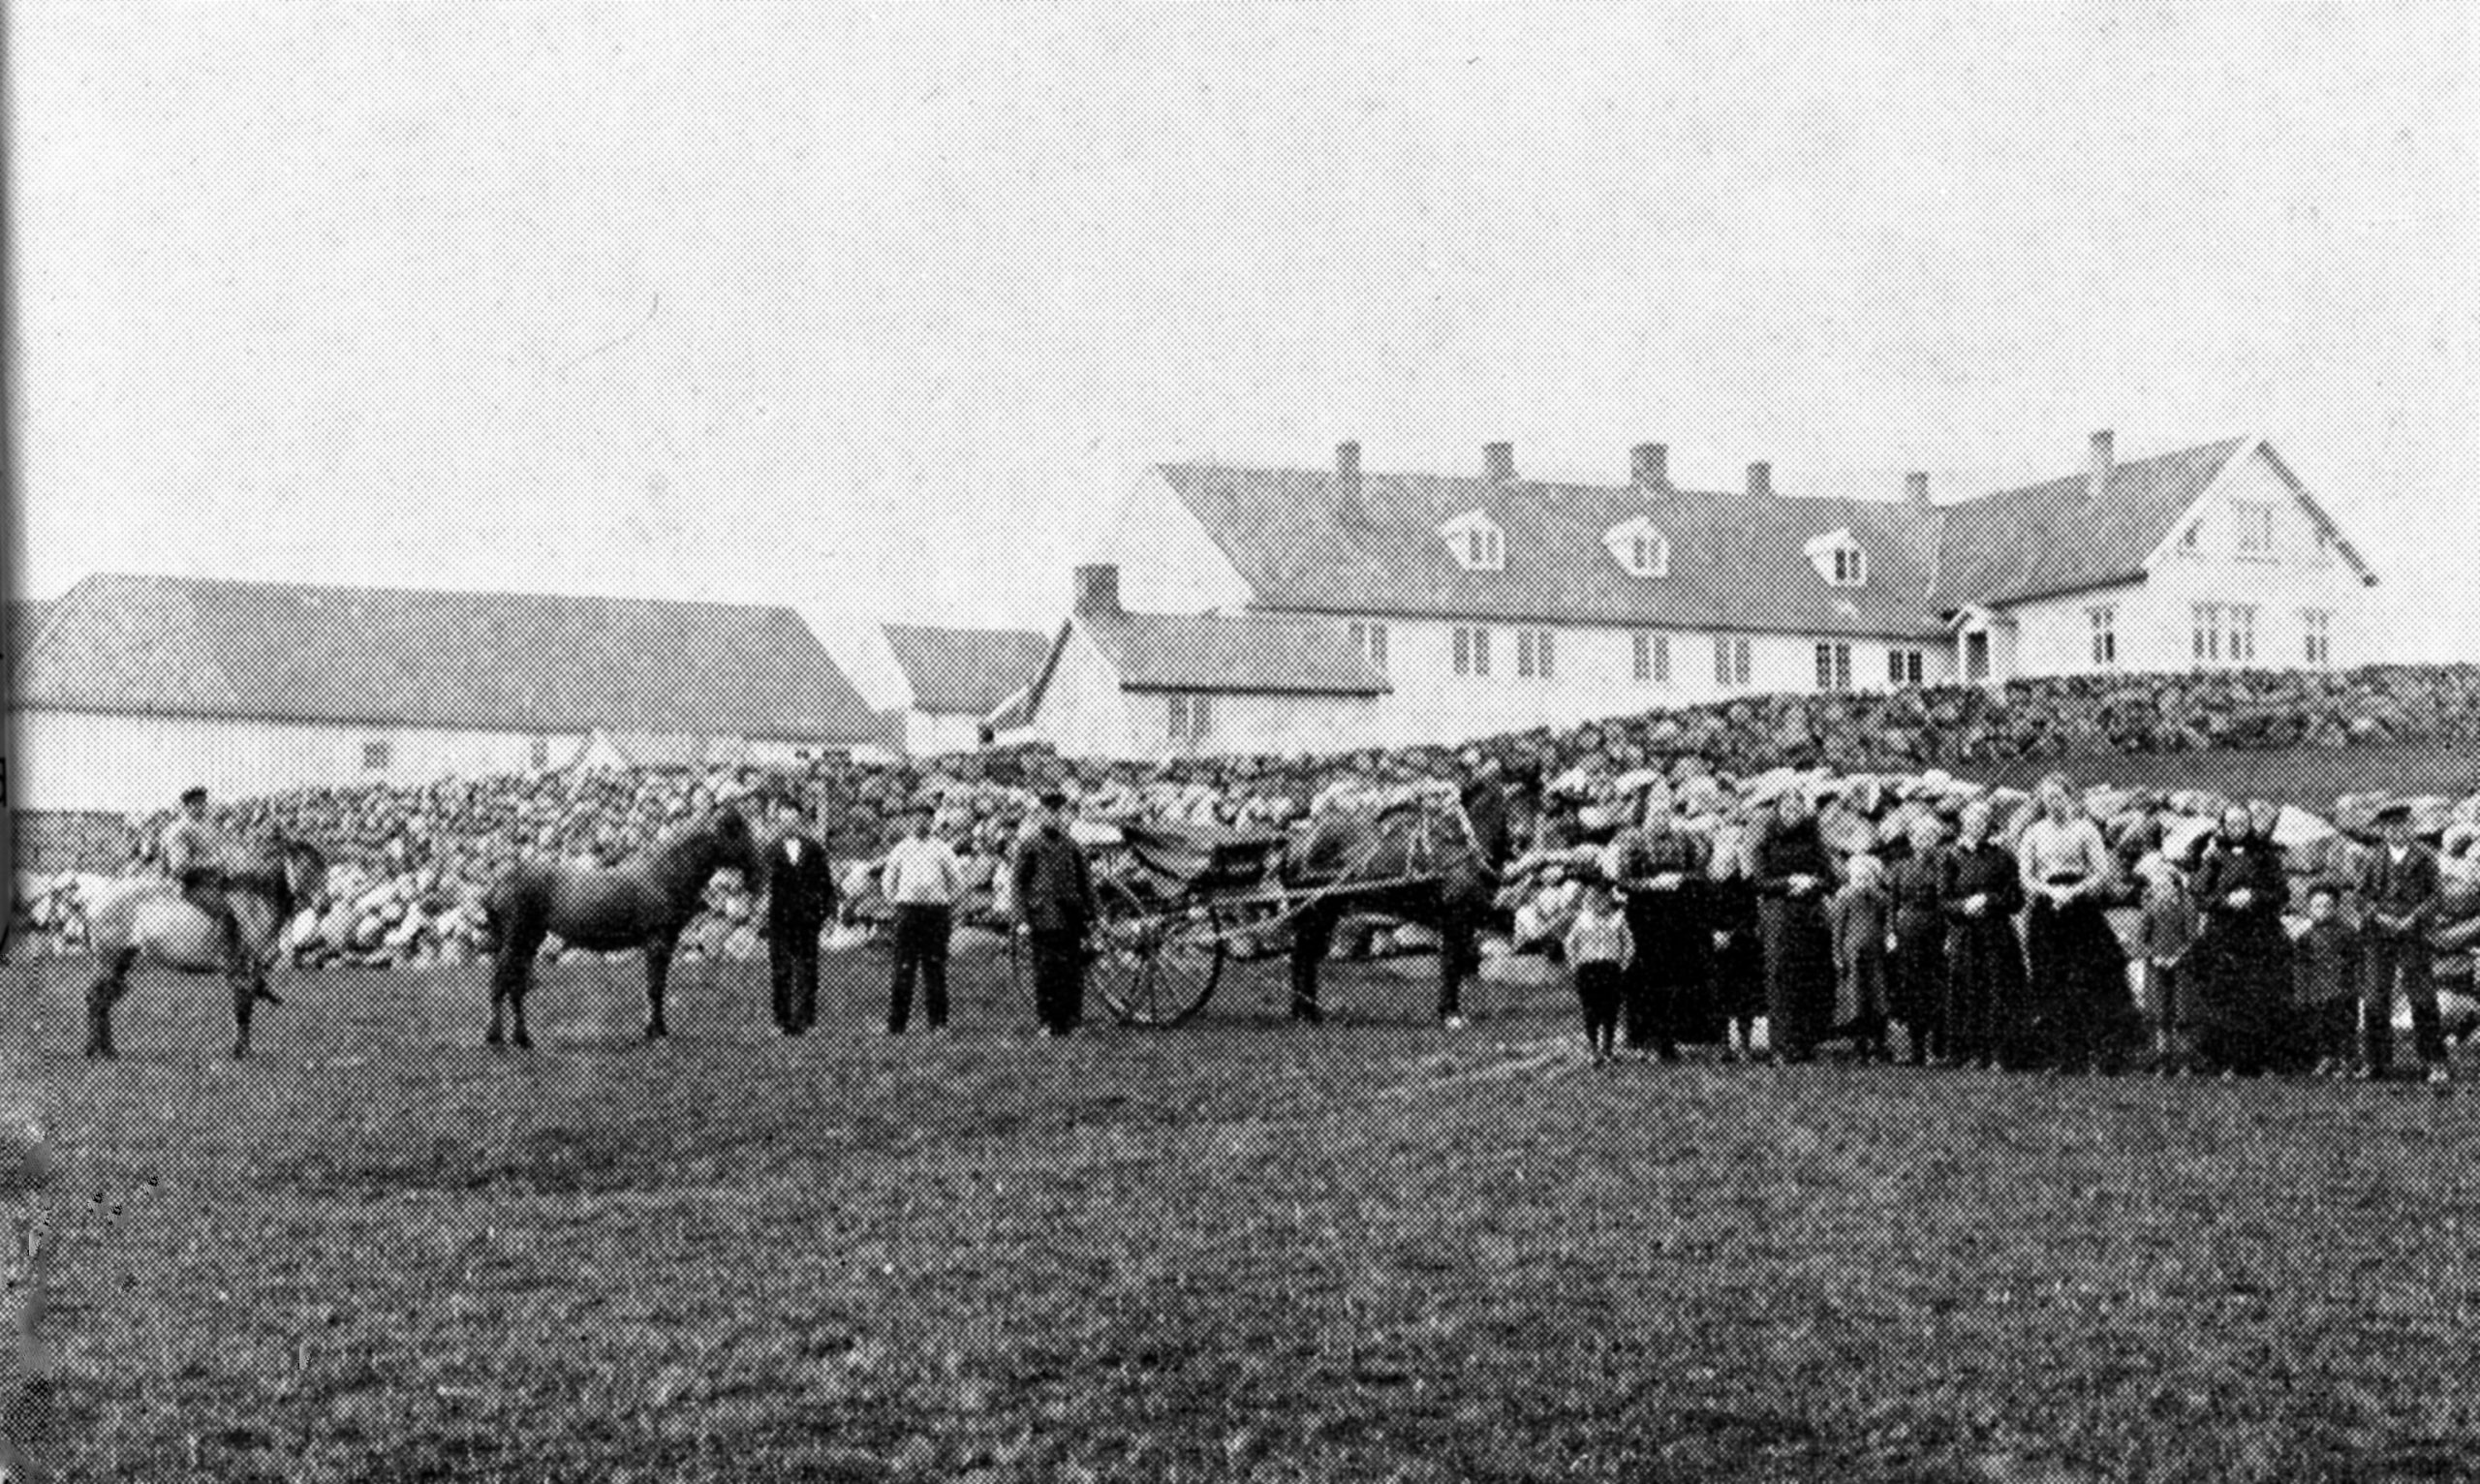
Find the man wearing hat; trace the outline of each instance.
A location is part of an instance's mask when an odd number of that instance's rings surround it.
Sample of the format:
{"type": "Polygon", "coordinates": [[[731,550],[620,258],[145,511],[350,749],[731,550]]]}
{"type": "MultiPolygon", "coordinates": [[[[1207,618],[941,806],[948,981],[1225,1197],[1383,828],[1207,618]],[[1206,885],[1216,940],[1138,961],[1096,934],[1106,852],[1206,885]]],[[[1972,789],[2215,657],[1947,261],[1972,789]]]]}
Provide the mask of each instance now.
{"type": "Polygon", "coordinates": [[[160,844],[165,872],[179,884],[184,899],[208,916],[221,932],[228,974],[238,976],[246,973],[240,926],[223,888],[223,875],[219,864],[223,855],[223,842],[208,820],[208,792],[203,787],[192,786],[179,794],[180,811],[164,831],[160,844]]]}
{"type": "Polygon", "coordinates": [[[1082,849],[1066,830],[1068,796],[1054,787],[1040,794],[1040,808],[1017,847],[1010,870],[1016,910],[1029,943],[1038,1017],[1044,1036],[1065,1036],[1081,1022],[1086,935],[1098,912],[1090,867],[1082,849]]]}
{"type": "Polygon", "coordinates": [[[780,793],[770,801],[779,833],[766,853],[767,930],[773,1014],[779,1035],[800,1036],[815,1023],[818,985],[820,932],[836,906],[836,889],[824,848],[804,829],[804,812],[798,797],[780,793]]]}
{"type": "Polygon", "coordinates": [[[887,1035],[901,1036],[910,1021],[913,986],[916,975],[922,982],[927,1021],[931,1031],[944,1030],[947,1021],[946,962],[952,929],[953,906],[963,887],[963,866],[952,849],[933,832],[934,809],[925,798],[911,805],[909,833],[890,849],[881,869],[884,894],[892,911],[891,935],[892,963],[887,1035]]]}
{"type": "Polygon", "coordinates": [[[2398,991],[2410,1002],[2417,1051],[2429,1067],[2429,1081],[2439,1086],[2450,1080],[2427,933],[2437,909],[2441,885],[2436,857],[2414,837],[2411,805],[2402,800],[2381,805],[2373,814],[2383,843],[2361,864],[2354,890],[2366,927],[2360,1077],[2381,1080],[2389,1070],[2393,1046],[2392,1005],[2398,991]]]}

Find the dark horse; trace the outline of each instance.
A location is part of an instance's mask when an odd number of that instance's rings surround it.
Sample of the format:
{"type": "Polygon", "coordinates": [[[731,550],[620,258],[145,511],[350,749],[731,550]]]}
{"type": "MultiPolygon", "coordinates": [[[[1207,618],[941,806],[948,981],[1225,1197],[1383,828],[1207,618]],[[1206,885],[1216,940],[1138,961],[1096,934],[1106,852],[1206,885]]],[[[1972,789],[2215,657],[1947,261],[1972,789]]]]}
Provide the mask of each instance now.
{"type": "Polygon", "coordinates": [[[644,1036],[651,1039],[666,1036],[665,987],[668,962],[681,931],[701,912],[704,887],[716,872],[735,868],[755,890],[761,877],[760,850],[743,816],[728,807],[663,838],[636,858],[605,870],[537,859],[520,862],[491,887],[482,900],[496,940],[487,1044],[503,1043],[504,1013],[512,1019],[513,1044],[530,1047],[524,1005],[536,957],[548,935],[556,934],[571,945],[604,952],[644,948],[649,1015],[644,1036]]]}
{"type": "Polygon", "coordinates": [[[236,1029],[232,1056],[248,1055],[252,1013],[257,1002],[281,1003],[265,986],[265,967],[282,930],[301,907],[314,904],[326,893],[326,862],[320,850],[308,844],[279,837],[228,850],[217,862],[223,891],[240,930],[242,962],[228,965],[224,933],[215,920],[185,897],[178,883],[159,876],[108,881],[90,888],[85,905],[91,945],[101,972],[88,990],[87,1057],[108,1059],[116,1056],[111,1019],[113,1005],[126,993],[128,975],[142,959],[190,975],[228,975],[236,1029]]]}
{"type": "Polygon", "coordinates": [[[1290,964],[1293,1018],[1319,1021],[1318,969],[1342,916],[1363,912],[1393,916],[1433,929],[1441,936],[1438,1014],[1442,1021],[1461,1016],[1461,984],[1477,966],[1476,936],[1492,915],[1496,884],[1460,805],[1450,798],[1415,797],[1382,809],[1341,807],[1320,814],[1286,849],[1281,866],[1285,885],[1308,893],[1295,909],[1290,964]]]}

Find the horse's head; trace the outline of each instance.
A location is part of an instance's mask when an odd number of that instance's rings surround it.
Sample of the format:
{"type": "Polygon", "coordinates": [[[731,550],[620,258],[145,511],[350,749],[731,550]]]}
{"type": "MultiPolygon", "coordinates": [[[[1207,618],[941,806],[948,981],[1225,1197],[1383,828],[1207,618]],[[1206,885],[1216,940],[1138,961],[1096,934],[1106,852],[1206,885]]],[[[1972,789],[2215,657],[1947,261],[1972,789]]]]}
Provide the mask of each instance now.
{"type": "Polygon", "coordinates": [[[752,892],[760,888],[763,871],[762,850],[756,834],[743,815],[735,808],[728,806],[718,809],[709,819],[704,834],[709,844],[708,874],[728,868],[737,870],[752,892]]]}
{"type": "Polygon", "coordinates": [[[326,906],[328,891],[328,864],[324,854],[316,846],[304,841],[279,840],[276,844],[281,855],[284,881],[292,906],[326,906]]]}

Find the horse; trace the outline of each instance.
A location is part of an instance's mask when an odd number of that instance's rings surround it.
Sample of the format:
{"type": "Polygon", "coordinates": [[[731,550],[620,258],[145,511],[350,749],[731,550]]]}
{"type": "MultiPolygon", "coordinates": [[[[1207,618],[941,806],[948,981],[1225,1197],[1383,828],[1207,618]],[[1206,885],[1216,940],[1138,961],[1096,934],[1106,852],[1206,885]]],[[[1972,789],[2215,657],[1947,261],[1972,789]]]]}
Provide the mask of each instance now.
{"type": "Polygon", "coordinates": [[[665,985],[668,963],[682,930],[702,909],[702,893],[711,877],[726,868],[738,870],[755,890],[762,875],[761,850],[743,816],[726,807],[659,840],[642,853],[613,868],[598,869],[541,859],[518,862],[487,890],[481,902],[496,942],[486,1045],[532,1046],[523,1007],[535,960],[547,935],[556,934],[570,945],[600,951],[644,950],[649,1015],[644,1035],[647,1041],[666,1036],[665,985]],[[504,1020],[512,1020],[512,1038],[504,1036],[504,1020]]]}
{"type": "Polygon", "coordinates": [[[1437,1014],[1442,1022],[1461,1019],[1461,984],[1478,967],[1477,935],[1493,916],[1497,881],[1461,804],[1446,796],[1420,796],[1377,809],[1337,807],[1320,814],[1286,847],[1279,864],[1279,879],[1288,890],[1303,894],[1295,912],[1289,963],[1293,1019],[1313,1023],[1322,1020],[1318,974],[1340,919],[1348,913],[1377,912],[1429,927],[1441,936],[1437,1014]]]}
{"type": "Polygon", "coordinates": [[[224,930],[209,914],[187,899],[176,881],[159,876],[109,880],[92,889],[85,906],[91,946],[101,971],[87,995],[88,1030],[84,1055],[93,1060],[116,1058],[111,1008],[126,992],[129,972],[143,960],[191,975],[227,974],[231,982],[235,1029],[232,1057],[248,1056],[253,1010],[258,1003],[282,1004],[266,986],[266,967],[280,932],[301,907],[316,904],[325,894],[327,864],[320,850],[307,843],[279,836],[226,850],[218,864],[224,895],[239,926],[243,961],[236,972],[228,962],[224,930]]]}

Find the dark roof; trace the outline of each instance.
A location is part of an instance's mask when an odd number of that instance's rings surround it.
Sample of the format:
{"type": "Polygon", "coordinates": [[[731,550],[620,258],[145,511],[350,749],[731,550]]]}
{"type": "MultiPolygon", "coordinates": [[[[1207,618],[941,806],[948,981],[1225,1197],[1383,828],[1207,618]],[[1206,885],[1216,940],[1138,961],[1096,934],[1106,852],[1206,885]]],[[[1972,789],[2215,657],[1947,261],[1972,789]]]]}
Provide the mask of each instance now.
{"type": "Polygon", "coordinates": [[[56,603],[39,641],[19,659],[17,704],[119,712],[518,730],[627,730],[831,742],[869,740],[877,731],[869,710],[804,622],[787,607],[626,599],[335,587],[101,573],[84,579],[56,603]]]}
{"type": "Polygon", "coordinates": [[[1375,696],[1390,690],[1387,680],[1351,642],[1341,624],[1256,614],[1185,616],[1127,613],[1086,614],[1076,619],[1129,690],[1192,690],[1247,693],[1375,696]]]}
{"type": "Polygon", "coordinates": [[[6,619],[8,628],[4,638],[0,638],[10,654],[22,654],[33,647],[58,600],[22,599],[8,602],[6,619]]]}
{"type": "Polygon", "coordinates": [[[1332,471],[1183,464],[1158,469],[1265,607],[1308,611],[1919,636],[1940,632],[1926,607],[1938,525],[1935,510],[1908,504],[1691,491],[1650,494],[1628,487],[1364,472],[1356,504],[1348,507],[1332,471]],[[1607,531],[1641,513],[1672,543],[1671,576],[1646,579],[1625,571],[1602,544],[1607,531]],[[1451,555],[1437,528],[1476,508],[1505,531],[1504,571],[1467,572],[1451,555]],[[1830,586],[1805,554],[1812,540],[1846,527],[1870,557],[1869,582],[1853,589],[1830,586]]]}
{"type": "Polygon", "coordinates": [[[2088,499],[2089,476],[2081,473],[1948,506],[1934,603],[1942,610],[2067,594],[2134,580],[2143,573],[2144,564],[2248,439],[2234,439],[2113,465],[2103,500],[2088,499]]]}
{"type": "Polygon", "coordinates": [[[955,629],[890,624],[882,626],[886,644],[906,682],[914,710],[985,717],[1029,683],[1046,656],[1045,636],[1033,631],[955,629]]]}

